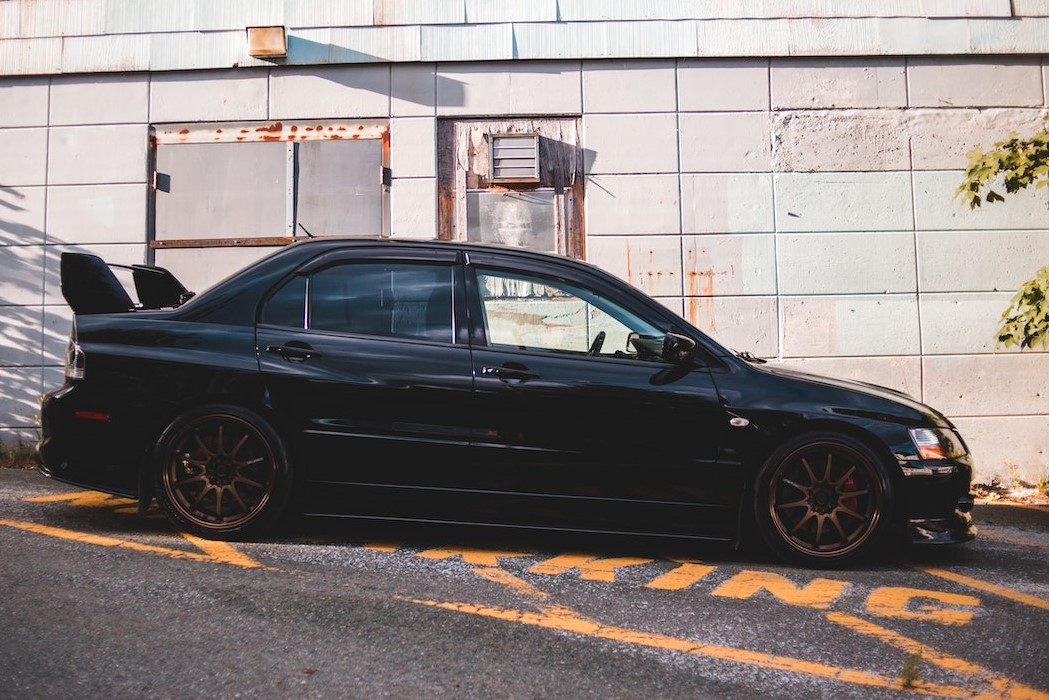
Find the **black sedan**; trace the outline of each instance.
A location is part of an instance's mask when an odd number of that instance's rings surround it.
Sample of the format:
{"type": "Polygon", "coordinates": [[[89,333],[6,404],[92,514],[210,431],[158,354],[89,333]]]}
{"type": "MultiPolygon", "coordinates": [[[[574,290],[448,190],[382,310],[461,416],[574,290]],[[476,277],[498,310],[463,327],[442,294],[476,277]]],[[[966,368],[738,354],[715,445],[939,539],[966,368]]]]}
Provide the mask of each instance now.
{"type": "Polygon", "coordinates": [[[970,454],[956,430],[941,413],[891,389],[792,372],[727,349],[639,290],[585,262],[513,248],[449,242],[316,238],[291,244],[195,296],[161,267],[131,266],[126,287],[99,257],[69,252],[62,257],[62,291],[74,314],[63,386],[42,398],[41,472],[57,480],[137,499],[143,511],[155,498],[177,527],[206,538],[233,539],[257,536],[287,512],[360,518],[697,538],[737,543],[752,524],[772,550],[789,562],[828,567],[844,565],[888,542],[955,543],[973,539],[970,454]]]}

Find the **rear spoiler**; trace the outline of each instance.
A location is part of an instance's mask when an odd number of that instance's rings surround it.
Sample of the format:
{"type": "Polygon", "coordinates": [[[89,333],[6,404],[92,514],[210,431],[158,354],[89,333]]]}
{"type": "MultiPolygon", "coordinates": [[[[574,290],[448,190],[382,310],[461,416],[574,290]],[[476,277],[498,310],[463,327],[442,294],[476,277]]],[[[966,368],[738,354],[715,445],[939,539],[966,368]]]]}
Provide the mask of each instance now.
{"type": "Polygon", "coordinates": [[[123,265],[107,263],[99,257],[91,254],[63,252],[61,256],[60,274],[62,295],[76,315],[133,311],[137,309],[155,309],[177,307],[193,296],[167,269],[146,265],[123,265]],[[134,302],[111,268],[130,270],[139,302],[134,302]]]}

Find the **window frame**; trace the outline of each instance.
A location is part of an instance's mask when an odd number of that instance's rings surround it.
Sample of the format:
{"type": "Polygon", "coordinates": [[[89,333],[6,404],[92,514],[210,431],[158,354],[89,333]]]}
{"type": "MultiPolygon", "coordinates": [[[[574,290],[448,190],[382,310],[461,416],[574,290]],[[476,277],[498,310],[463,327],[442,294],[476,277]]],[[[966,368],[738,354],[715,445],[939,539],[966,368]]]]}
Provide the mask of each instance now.
{"type": "MultiPolygon", "coordinates": [[[[159,148],[190,144],[216,144],[285,142],[291,148],[300,142],[345,141],[351,133],[354,141],[380,140],[381,172],[376,174],[376,184],[380,197],[380,230],[368,235],[390,237],[390,191],[391,183],[390,160],[390,125],[388,119],[376,120],[301,120],[261,122],[232,122],[151,124],[149,129],[151,178],[148,217],[149,221],[148,242],[151,261],[156,250],[179,248],[250,247],[283,246],[303,237],[323,237],[324,233],[307,231],[297,219],[293,204],[284,236],[231,236],[227,237],[156,240],[156,198],[163,185],[164,174],[157,171],[159,148]]],[[[288,188],[293,190],[296,177],[294,159],[288,158],[288,188]]],[[[293,191],[286,195],[294,198],[293,191]]]]}
{"type": "Polygon", "coordinates": [[[434,342],[452,345],[468,344],[468,328],[462,267],[456,251],[422,251],[417,256],[411,251],[396,251],[360,248],[351,250],[335,250],[314,258],[277,282],[263,297],[259,305],[257,323],[268,328],[284,328],[291,332],[377,339],[434,342]],[[391,333],[366,333],[317,328],[311,326],[312,306],[312,278],[330,269],[355,265],[367,265],[442,268],[448,268],[448,293],[450,301],[450,326],[447,340],[391,333]],[[303,298],[303,323],[296,327],[266,322],[264,318],[268,305],[284,288],[299,278],[305,278],[303,298]]]}
{"type": "Polygon", "coordinates": [[[554,281],[566,286],[579,288],[616,306],[658,332],[660,342],[666,333],[681,332],[671,321],[665,312],[637,302],[635,298],[595,274],[588,274],[586,270],[579,270],[577,274],[569,274],[565,269],[552,267],[525,257],[509,257],[493,253],[471,254],[467,265],[465,278],[470,302],[470,314],[473,321],[471,340],[476,346],[491,349],[571,356],[598,361],[636,361],[649,362],[657,359],[650,355],[643,357],[616,356],[613,351],[591,356],[584,352],[554,350],[538,347],[525,347],[491,343],[487,335],[486,312],[482,297],[480,274],[493,270],[501,275],[537,278],[554,281]]]}

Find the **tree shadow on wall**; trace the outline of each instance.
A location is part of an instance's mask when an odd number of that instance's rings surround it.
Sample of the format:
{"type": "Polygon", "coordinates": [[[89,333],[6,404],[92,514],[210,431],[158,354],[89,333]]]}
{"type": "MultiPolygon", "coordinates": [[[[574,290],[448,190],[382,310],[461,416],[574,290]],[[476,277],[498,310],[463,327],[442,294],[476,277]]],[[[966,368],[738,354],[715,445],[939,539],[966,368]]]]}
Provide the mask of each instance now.
{"type": "Polygon", "coordinates": [[[0,440],[7,444],[36,440],[39,426],[39,403],[42,393],[61,384],[65,345],[70,327],[71,314],[62,302],[48,305],[44,288],[46,247],[44,231],[22,221],[26,218],[28,196],[18,188],[0,185],[0,440]]]}

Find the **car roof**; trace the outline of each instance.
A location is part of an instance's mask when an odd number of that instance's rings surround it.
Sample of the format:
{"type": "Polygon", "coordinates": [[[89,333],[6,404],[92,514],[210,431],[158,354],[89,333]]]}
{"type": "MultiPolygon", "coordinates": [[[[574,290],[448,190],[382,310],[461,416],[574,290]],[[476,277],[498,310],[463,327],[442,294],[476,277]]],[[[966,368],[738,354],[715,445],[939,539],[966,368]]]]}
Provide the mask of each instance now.
{"type": "Polygon", "coordinates": [[[316,235],[310,238],[301,238],[233,272],[229,276],[197,294],[175,315],[200,318],[208,317],[216,322],[243,323],[247,315],[241,304],[246,300],[256,299],[291,267],[297,267],[327,252],[371,248],[382,248],[391,251],[431,251],[440,250],[470,253],[495,253],[520,260],[548,261],[609,277],[613,275],[590,263],[554,253],[546,253],[503,244],[435,239],[415,239],[368,236],[316,235]]]}
{"type": "Polygon", "coordinates": [[[445,248],[464,251],[509,253],[532,257],[541,257],[572,262],[584,262],[558,253],[537,251],[503,243],[437,239],[395,238],[376,236],[316,235],[310,238],[298,239],[287,247],[315,246],[326,248],[335,248],[369,246],[381,246],[430,249],[445,248]]]}

